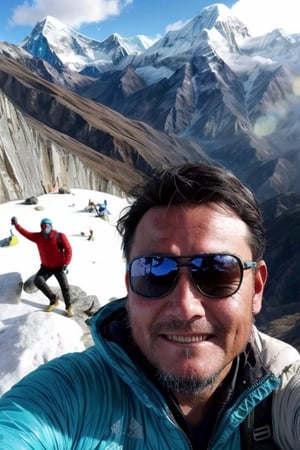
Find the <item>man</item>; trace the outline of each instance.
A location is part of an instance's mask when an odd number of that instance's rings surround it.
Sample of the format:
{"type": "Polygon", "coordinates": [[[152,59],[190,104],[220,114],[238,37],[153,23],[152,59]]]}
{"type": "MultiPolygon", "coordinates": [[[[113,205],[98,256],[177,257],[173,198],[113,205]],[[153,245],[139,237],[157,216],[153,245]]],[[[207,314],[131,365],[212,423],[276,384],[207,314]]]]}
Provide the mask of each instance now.
{"type": "Polygon", "coordinates": [[[264,232],[261,213],[250,191],[230,173],[220,168],[195,163],[178,166],[163,171],[132,193],[136,198],[129,210],[120,219],[117,227],[123,238],[123,250],[127,262],[126,281],[128,297],[106,304],[92,320],[91,324],[95,345],[84,352],[61,356],[32,372],[0,399],[0,436],[5,444],[5,449],[100,449],[224,449],[300,449],[300,355],[293,347],[259,332],[253,324],[253,317],[260,312],[267,270],[263,257],[264,245],[264,232]]]}
{"type": "Polygon", "coordinates": [[[46,282],[53,274],[59,283],[65,304],[65,312],[68,317],[73,316],[68,280],[66,275],[68,266],[72,257],[72,248],[65,234],[57,231],[53,229],[52,221],[47,218],[42,219],[40,224],[41,232],[31,232],[23,228],[18,222],[16,217],[12,217],[11,222],[22,235],[33,242],[37,245],[41,261],[41,266],[34,279],[34,283],[45,295],[49,299],[50,303],[44,311],[51,312],[59,305],[59,298],[52,291],[46,282]]]}

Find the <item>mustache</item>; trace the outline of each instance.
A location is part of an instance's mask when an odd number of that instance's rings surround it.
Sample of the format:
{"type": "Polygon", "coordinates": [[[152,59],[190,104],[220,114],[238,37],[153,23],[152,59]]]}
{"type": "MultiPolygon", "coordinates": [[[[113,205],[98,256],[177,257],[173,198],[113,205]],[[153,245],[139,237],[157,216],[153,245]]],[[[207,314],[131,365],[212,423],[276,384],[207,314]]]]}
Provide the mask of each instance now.
{"type": "Polygon", "coordinates": [[[215,334],[221,328],[218,326],[213,326],[207,322],[193,321],[184,321],[175,319],[171,321],[158,323],[154,325],[151,330],[151,334],[154,335],[164,334],[178,331],[188,333],[211,334],[215,334]]]}

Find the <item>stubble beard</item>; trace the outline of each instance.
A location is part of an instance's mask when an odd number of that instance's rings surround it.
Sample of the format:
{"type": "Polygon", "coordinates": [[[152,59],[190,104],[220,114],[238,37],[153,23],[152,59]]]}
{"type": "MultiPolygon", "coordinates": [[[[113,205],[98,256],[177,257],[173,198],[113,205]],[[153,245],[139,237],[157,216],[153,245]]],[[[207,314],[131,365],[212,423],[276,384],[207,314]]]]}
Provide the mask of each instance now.
{"type": "MultiPolygon", "coordinates": [[[[175,374],[171,372],[168,372],[156,367],[156,376],[160,384],[168,391],[190,395],[198,394],[204,391],[214,385],[219,377],[221,370],[211,375],[206,377],[202,377],[198,375],[193,374],[189,374],[181,376],[175,374]]],[[[187,349],[186,354],[186,359],[190,358],[189,352],[187,349]]]]}
{"type": "MultiPolygon", "coordinates": [[[[158,381],[164,389],[170,392],[176,393],[180,393],[190,395],[194,395],[204,391],[214,385],[218,379],[222,371],[222,369],[216,372],[210,376],[204,377],[197,375],[193,374],[189,374],[182,376],[177,375],[171,372],[161,369],[158,364],[153,361],[147,361],[151,364],[155,371],[155,375],[158,381]]],[[[136,347],[140,348],[134,337],[130,323],[130,315],[128,314],[126,319],[127,325],[131,338],[132,344],[133,342],[136,347]]],[[[185,358],[188,359],[192,358],[193,354],[190,350],[186,350],[185,358]]]]}

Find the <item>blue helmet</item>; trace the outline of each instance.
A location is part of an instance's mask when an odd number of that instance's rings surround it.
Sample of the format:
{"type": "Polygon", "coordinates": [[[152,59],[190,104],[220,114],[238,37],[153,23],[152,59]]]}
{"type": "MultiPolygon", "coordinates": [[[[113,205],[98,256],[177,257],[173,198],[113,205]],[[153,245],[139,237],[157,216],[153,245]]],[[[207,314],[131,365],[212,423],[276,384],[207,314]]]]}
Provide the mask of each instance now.
{"type": "Polygon", "coordinates": [[[40,223],[40,227],[41,226],[44,224],[49,224],[51,227],[52,229],[52,221],[48,218],[43,218],[40,223]]]}

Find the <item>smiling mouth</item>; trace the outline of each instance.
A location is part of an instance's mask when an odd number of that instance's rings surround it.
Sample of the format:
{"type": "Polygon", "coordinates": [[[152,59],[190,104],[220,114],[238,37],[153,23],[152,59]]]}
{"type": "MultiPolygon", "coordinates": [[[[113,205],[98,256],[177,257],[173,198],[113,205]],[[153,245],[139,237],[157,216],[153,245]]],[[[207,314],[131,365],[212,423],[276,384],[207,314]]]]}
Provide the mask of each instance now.
{"type": "Polygon", "coordinates": [[[173,335],[165,335],[165,338],[170,341],[181,343],[195,343],[199,342],[206,341],[210,338],[209,337],[208,335],[203,336],[191,336],[173,335]]]}

